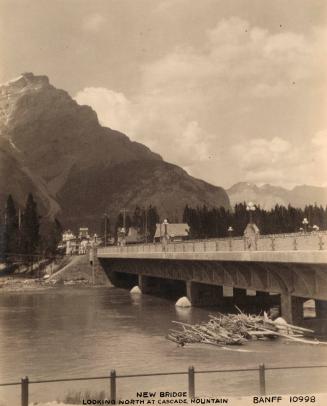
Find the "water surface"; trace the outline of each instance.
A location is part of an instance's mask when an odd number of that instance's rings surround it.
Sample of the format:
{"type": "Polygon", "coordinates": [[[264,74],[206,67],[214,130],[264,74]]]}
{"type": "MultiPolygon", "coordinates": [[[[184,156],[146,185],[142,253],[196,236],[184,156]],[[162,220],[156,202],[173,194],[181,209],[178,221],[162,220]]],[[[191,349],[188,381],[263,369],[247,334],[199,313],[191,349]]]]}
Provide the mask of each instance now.
{"type": "MultiPolygon", "coordinates": [[[[171,301],[149,296],[132,296],[128,291],[115,288],[71,288],[65,287],[46,291],[5,293],[0,295],[0,382],[20,381],[21,377],[28,376],[30,380],[93,376],[108,376],[111,369],[116,369],[117,374],[129,374],[168,371],[186,371],[191,364],[198,370],[253,368],[264,362],[268,366],[316,365],[327,364],[327,346],[311,346],[300,344],[287,344],[281,340],[252,342],[240,347],[231,347],[227,350],[205,345],[193,345],[182,348],[164,338],[173,320],[192,322],[204,321],[212,310],[196,308],[177,310],[171,301]]],[[[323,392],[326,387],[327,369],[304,370],[296,369],[289,371],[267,371],[267,390],[271,393],[302,393],[323,392]]],[[[230,373],[196,375],[196,394],[245,395],[256,393],[258,387],[258,372],[230,373]]],[[[135,397],[136,391],[158,390],[187,390],[187,375],[170,377],[119,379],[118,384],[118,396],[124,398],[135,397]]],[[[88,389],[97,392],[110,389],[108,380],[76,383],[36,384],[30,387],[31,401],[63,399],[70,390],[76,391],[88,389]]],[[[0,388],[0,405],[19,405],[20,387],[0,388]]]]}

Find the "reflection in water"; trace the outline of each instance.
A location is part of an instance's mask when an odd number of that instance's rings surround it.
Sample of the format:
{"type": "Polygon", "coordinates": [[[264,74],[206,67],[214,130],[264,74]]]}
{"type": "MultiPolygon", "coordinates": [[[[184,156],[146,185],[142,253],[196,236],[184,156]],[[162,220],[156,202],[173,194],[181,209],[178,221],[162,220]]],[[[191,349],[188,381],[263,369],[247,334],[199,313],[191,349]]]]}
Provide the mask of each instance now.
{"type": "MultiPolygon", "coordinates": [[[[181,348],[165,339],[168,329],[173,327],[171,321],[176,320],[191,323],[207,320],[207,315],[214,311],[197,308],[175,308],[174,302],[145,295],[132,295],[127,291],[114,288],[64,288],[30,293],[9,293],[0,295],[0,382],[16,381],[26,374],[31,379],[49,379],[88,376],[109,375],[110,369],[116,369],[121,374],[129,374],[164,371],[186,371],[191,364],[197,369],[221,369],[254,367],[263,362],[269,366],[284,365],[303,365],[320,364],[327,359],[327,348],[323,346],[304,346],[300,344],[286,344],[281,341],[252,342],[242,347],[219,348],[212,346],[192,345],[181,348]]],[[[258,372],[196,375],[197,393],[218,394],[251,394],[258,390],[258,372]]],[[[326,374],[323,370],[295,370],[289,371],[267,372],[268,392],[294,392],[306,392],[323,391],[326,374]]],[[[118,395],[134,397],[136,390],[187,390],[187,376],[122,380],[118,381],[118,395]]],[[[104,380],[80,383],[46,384],[31,386],[31,401],[61,399],[71,389],[108,390],[110,384],[104,380]]],[[[0,399],[13,406],[19,400],[19,388],[0,388],[0,399]]]]}
{"type": "Polygon", "coordinates": [[[191,314],[191,307],[175,307],[176,313],[176,315],[179,321],[183,321],[187,322],[190,320],[191,314]]]}

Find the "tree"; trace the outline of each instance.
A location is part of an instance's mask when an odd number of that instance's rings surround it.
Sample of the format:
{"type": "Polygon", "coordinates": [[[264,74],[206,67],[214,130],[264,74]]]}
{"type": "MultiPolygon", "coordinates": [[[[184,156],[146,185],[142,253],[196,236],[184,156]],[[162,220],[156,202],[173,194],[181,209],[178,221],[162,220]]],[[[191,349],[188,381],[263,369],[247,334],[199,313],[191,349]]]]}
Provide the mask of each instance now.
{"type": "Polygon", "coordinates": [[[136,206],[134,211],[131,223],[132,225],[138,232],[143,234],[144,232],[144,210],[140,210],[142,209],[138,206],[136,206]]]}
{"type": "Polygon", "coordinates": [[[5,211],[5,246],[4,251],[7,258],[11,254],[17,253],[19,248],[19,238],[18,219],[15,204],[13,199],[11,195],[9,195],[7,201],[5,211]]]}
{"type": "Polygon", "coordinates": [[[151,206],[151,204],[147,210],[147,227],[148,237],[148,241],[152,241],[154,237],[156,230],[156,225],[160,222],[159,215],[155,206],[151,206]]]}
{"type": "Polygon", "coordinates": [[[39,245],[40,239],[39,228],[40,230],[40,219],[37,210],[37,205],[31,193],[29,193],[26,203],[22,219],[21,234],[21,245],[23,254],[31,255],[35,254],[39,245]]]}
{"type": "Polygon", "coordinates": [[[104,214],[104,218],[102,222],[101,223],[101,235],[103,235],[104,246],[105,245],[107,245],[110,239],[111,235],[111,228],[110,219],[108,215],[109,214],[104,214]]]}
{"type": "Polygon", "coordinates": [[[58,252],[58,246],[62,238],[63,229],[61,225],[61,224],[57,218],[55,218],[53,222],[50,224],[45,236],[43,235],[42,241],[44,248],[44,250],[46,255],[50,255],[52,256],[57,254],[58,252]]]}

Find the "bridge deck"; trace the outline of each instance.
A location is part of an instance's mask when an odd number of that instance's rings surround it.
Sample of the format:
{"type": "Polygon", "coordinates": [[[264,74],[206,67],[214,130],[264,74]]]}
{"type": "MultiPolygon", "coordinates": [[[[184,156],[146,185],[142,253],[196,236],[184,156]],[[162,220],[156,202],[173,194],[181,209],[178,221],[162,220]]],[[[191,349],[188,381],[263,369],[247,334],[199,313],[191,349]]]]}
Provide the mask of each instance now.
{"type": "MultiPolygon", "coordinates": [[[[144,244],[124,246],[112,246],[98,249],[97,256],[113,284],[119,286],[130,281],[135,285],[137,279],[143,293],[150,293],[167,285],[171,291],[173,284],[180,287],[182,283],[192,304],[211,305],[222,299],[220,287],[229,287],[237,289],[279,294],[282,312],[290,322],[300,311],[304,298],[327,302],[327,232],[301,233],[284,235],[262,236],[249,246],[247,239],[234,238],[194,241],[174,242],[163,244],[144,244]]],[[[242,294],[235,290],[235,295],[242,294]]]]}
{"type": "Polygon", "coordinates": [[[296,233],[290,234],[261,236],[252,247],[248,247],[246,241],[242,238],[232,238],[188,241],[180,242],[174,242],[164,245],[159,243],[155,244],[141,244],[125,246],[112,246],[98,249],[97,256],[100,258],[123,258],[187,260],[222,261],[269,262],[298,263],[327,264],[327,232],[321,232],[317,233],[296,233]]]}
{"type": "Polygon", "coordinates": [[[218,252],[150,252],[117,250],[113,251],[107,248],[98,249],[98,258],[122,258],[145,259],[185,260],[216,261],[269,262],[315,264],[327,264],[327,251],[264,251],[218,252]]]}

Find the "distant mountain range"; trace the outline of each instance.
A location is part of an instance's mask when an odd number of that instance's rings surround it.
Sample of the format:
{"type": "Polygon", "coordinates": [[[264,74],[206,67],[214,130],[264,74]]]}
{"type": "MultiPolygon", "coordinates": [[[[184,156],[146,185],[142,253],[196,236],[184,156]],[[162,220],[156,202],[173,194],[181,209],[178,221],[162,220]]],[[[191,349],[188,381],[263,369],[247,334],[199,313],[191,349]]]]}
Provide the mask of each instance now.
{"type": "Polygon", "coordinates": [[[266,184],[260,187],[252,183],[240,182],[227,189],[226,191],[229,197],[231,205],[234,206],[236,203],[252,201],[253,203],[258,204],[263,208],[269,210],[277,204],[286,206],[290,204],[295,207],[302,208],[309,204],[315,204],[325,206],[327,205],[327,187],[319,187],[306,185],[296,186],[290,190],[283,188],[266,184]]]}
{"type": "Polygon", "coordinates": [[[163,219],[166,215],[171,218],[181,214],[186,204],[193,206],[202,205],[231,207],[225,190],[192,177],[179,167],[166,162],[158,155],[142,144],[131,141],[126,135],[100,125],[96,113],[88,106],[79,106],[67,93],[52,86],[46,76],[36,76],[31,73],[26,73],[0,87],[0,208],[3,208],[8,194],[11,193],[20,206],[24,205],[27,193],[32,192],[37,199],[42,215],[49,218],[58,217],[66,227],[89,226],[94,228],[106,211],[114,218],[121,208],[133,210],[135,206],[156,205],[163,219]]]}

